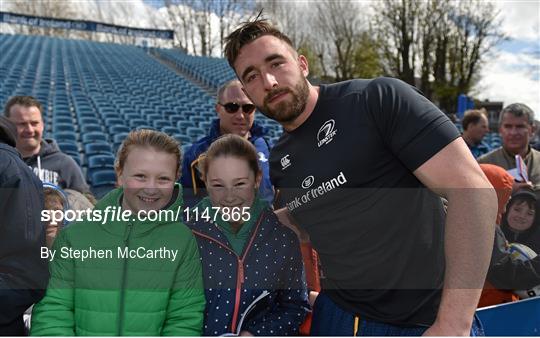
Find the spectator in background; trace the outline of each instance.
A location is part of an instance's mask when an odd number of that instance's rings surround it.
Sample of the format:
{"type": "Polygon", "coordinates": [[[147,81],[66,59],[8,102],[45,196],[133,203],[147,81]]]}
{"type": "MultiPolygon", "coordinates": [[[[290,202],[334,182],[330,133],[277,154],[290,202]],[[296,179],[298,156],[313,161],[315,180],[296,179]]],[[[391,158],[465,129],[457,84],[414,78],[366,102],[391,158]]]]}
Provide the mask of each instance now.
{"type": "MultiPolygon", "coordinates": [[[[521,103],[514,103],[505,107],[501,112],[499,122],[499,131],[502,141],[502,146],[482,156],[477,159],[479,163],[485,163],[497,165],[507,170],[516,168],[515,155],[520,155],[523,159],[528,169],[528,177],[536,191],[540,186],[540,152],[532,148],[529,144],[531,138],[535,132],[534,113],[529,107],[521,103]]],[[[523,187],[528,186],[528,183],[522,182],[523,187]]]]}
{"type": "Polygon", "coordinates": [[[531,190],[526,187],[515,192],[508,203],[506,208],[506,212],[503,216],[501,228],[509,242],[523,244],[529,247],[534,251],[540,253],[540,227],[538,223],[537,208],[537,195],[531,190]]]}
{"type": "MultiPolygon", "coordinates": [[[[44,210],[48,210],[52,212],[57,211],[64,212],[70,208],[68,199],[65,193],[59,188],[49,183],[43,183],[44,191],[43,189],[44,197],[44,210]]],[[[64,220],[57,221],[52,220],[46,224],[46,243],[48,248],[51,248],[58,233],[65,225],[64,220]]]]}
{"type": "Polygon", "coordinates": [[[10,98],[6,104],[4,112],[5,116],[11,120],[17,127],[17,147],[27,165],[29,165],[35,174],[44,182],[50,183],[65,189],[73,189],[82,192],[89,192],[89,188],[87,184],[80,168],[74,160],[68,155],[61,152],[55,140],[49,139],[43,139],[44,124],[42,117],[42,105],[34,98],[30,96],[15,96],[10,98]]]}
{"type": "Polygon", "coordinates": [[[285,131],[271,152],[271,177],[287,206],[277,213],[288,213],[308,234],[321,259],[324,276],[322,288],[313,309],[312,335],[466,335],[480,332],[474,315],[489,263],[496,210],[496,196],[452,122],[436,107],[412,87],[396,79],[353,80],[330,85],[312,86],[306,78],[309,72],[307,59],[295,51],[289,38],[266,21],[257,19],[243,24],[226,38],[225,55],[241,81],[245,92],[263,114],[281,123],[285,131]],[[441,196],[449,199],[448,215],[445,219],[441,196]],[[473,210],[464,214],[466,207],[473,210]]]}
{"type": "MultiPolygon", "coordinates": [[[[513,259],[509,250],[509,244],[504,232],[501,229],[500,225],[502,220],[502,216],[506,209],[506,205],[511,195],[514,183],[514,179],[507,171],[500,167],[489,164],[480,164],[481,168],[496,190],[498,199],[498,210],[494,243],[489,270],[486,278],[486,282],[479,303],[479,307],[483,307],[518,300],[517,296],[512,290],[525,290],[540,285],[540,255],[528,261],[524,261],[513,259]]],[[[526,197],[535,200],[534,194],[526,197]]]]}
{"type": "Polygon", "coordinates": [[[487,153],[491,150],[489,145],[482,141],[485,135],[489,132],[488,121],[485,109],[478,110],[467,110],[464,114],[462,122],[463,130],[462,136],[467,145],[475,158],[487,153]]]}
{"type": "Polygon", "coordinates": [[[42,298],[49,276],[47,266],[47,260],[40,259],[40,250],[45,244],[45,229],[40,219],[43,206],[43,197],[42,184],[22,160],[20,155],[15,148],[16,135],[16,127],[6,118],[0,115],[0,335],[15,336],[24,334],[23,314],[26,309],[42,298]]]}
{"type": "Polygon", "coordinates": [[[264,129],[254,121],[256,108],[242,90],[242,84],[237,80],[232,80],[222,85],[219,89],[217,95],[217,101],[215,108],[218,118],[214,120],[207,136],[200,139],[196,142],[187,150],[183,160],[182,169],[181,182],[184,189],[185,203],[192,204],[206,195],[203,191],[205,186],[196,168],[199,155],[206,151],[212,142],[222,135],[229,134],[236,134],[248,140],[254,145],[257,150],[259,165],[261,168],[263,176],[259,191],[261,198],[272,204],[274,196],[272,185],[270,181],[268,160],[269,156],[269,147],[267,142],[264,137],[264,129]],[[191,198],[191,194],[197,196],[195,199],[191,198]]]}

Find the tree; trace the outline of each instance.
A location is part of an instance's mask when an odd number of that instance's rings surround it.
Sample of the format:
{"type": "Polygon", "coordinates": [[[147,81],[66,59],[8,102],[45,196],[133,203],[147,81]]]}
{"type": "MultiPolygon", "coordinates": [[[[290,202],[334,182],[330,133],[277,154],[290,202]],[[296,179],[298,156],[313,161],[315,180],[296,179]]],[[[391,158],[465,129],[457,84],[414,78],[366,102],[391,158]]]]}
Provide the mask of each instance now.
{"type": "Polygon", "coordinates": [[[380,48],[385,69],[388,73],[420,88],[428,98],[438,102],[441,108],[449,112],[454,112],[457,98],[460,93],[468,94],[478,78],[483,60],[490,50],[506,36],[500,30],[500,22],[496,19],[497,13],[492,3],[469,0],[456,1],[448,0],[428,0],[424,1],[406,0],[397,1],[383,0],[381,8],[376,9],[375,24],[378,38],[385,43],[380,48]]]}

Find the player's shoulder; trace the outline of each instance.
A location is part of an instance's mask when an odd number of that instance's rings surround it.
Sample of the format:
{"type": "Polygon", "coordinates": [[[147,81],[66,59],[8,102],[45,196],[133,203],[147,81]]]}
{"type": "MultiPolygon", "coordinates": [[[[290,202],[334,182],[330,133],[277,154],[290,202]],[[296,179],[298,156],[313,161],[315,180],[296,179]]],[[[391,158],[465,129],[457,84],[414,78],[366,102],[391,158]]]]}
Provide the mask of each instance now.
{"type": "Polygon", "coordinates": [[[367,79],[354,79],[336,83],[333,84],[321,85],[325,98],[338,98],[356,94],[362,94],[367,91],[376,90],[380,90],[386,88],[392,88],[404,86],[408,85],[399,79],[384,77],[377,77],[379,78],[367,79]]]}

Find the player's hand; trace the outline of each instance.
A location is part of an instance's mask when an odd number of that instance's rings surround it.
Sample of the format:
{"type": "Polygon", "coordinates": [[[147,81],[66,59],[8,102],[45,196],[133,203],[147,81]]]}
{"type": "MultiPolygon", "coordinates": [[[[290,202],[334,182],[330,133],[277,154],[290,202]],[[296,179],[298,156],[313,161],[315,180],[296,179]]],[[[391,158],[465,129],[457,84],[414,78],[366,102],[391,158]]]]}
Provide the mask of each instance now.
{"type": "Polygon", "coordinates": [[[255,336],[249,332],[250,331],[247,331],[243,330],[245,331],[241,331],[239,336],[255,336]]]}

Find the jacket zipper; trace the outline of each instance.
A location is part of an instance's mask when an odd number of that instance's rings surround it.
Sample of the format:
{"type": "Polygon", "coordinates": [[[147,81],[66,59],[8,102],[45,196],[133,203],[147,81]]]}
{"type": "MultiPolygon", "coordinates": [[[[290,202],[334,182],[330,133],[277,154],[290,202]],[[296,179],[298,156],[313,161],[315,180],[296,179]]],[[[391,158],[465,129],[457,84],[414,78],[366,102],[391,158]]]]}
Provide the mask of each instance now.
{"type": "Polygon", "coordinates": [[[244,261],[249,251],[258,232],[259,226],[263,217],[264,211],[260,216],[257,223],[255,228],[242,257],[240,258],[233,250],[223,243],[209,236],[194,230],[192,232],[197,235],[201,237],[205,238],[216,243],[224,248],[234,254],[237,260],[237,274],[236,283],[235,302],[232,320],[231,329],[231,333],[235,333],[237,325],[239,311],[240,305],[241,291],[245,276],[244,271],[244,261]]]}
{"type": "MultiPolygon", "coordinates": [[[[118,323],[119,323],[117,336],[122,336],[124,316],[125,299],[125,289],[127,270],[127,265],[129,257],[126,257],[123,262],[123,269],[121,281],[120,300],[119,314],[119,318],[118,323]]],[[[124,247],[129,250],[129,240],[132,228],[132,224],[128,222],[127,232],[124,238],[124,247]]]]}

